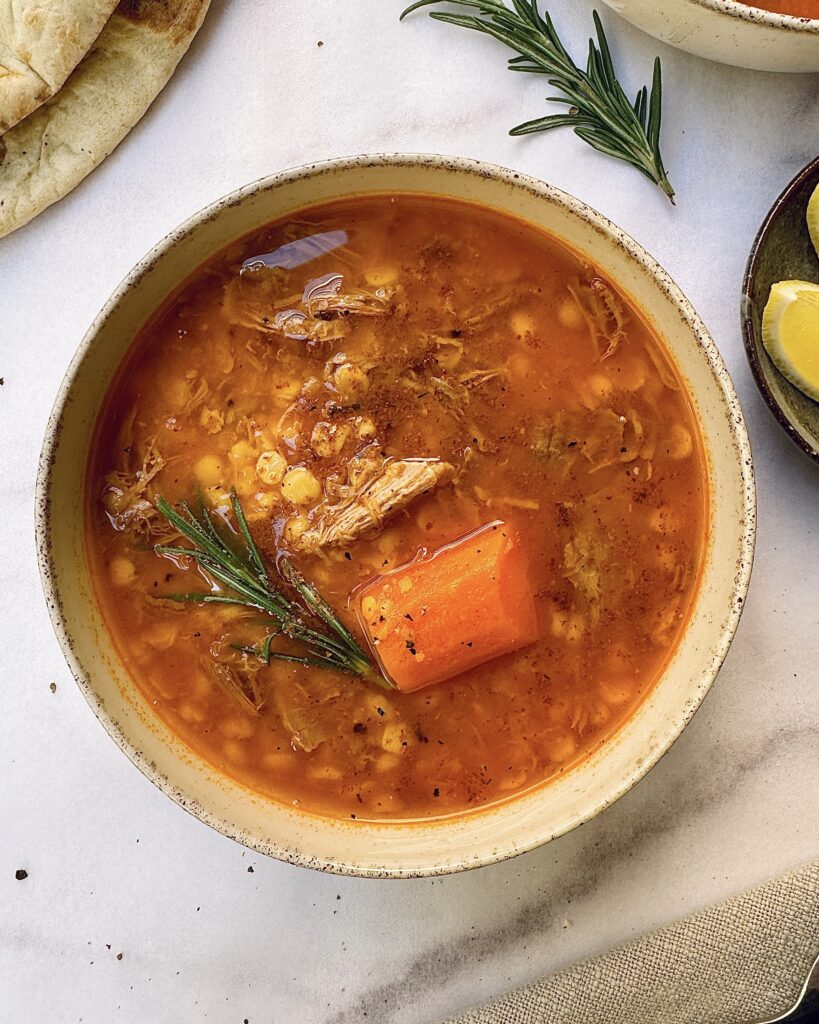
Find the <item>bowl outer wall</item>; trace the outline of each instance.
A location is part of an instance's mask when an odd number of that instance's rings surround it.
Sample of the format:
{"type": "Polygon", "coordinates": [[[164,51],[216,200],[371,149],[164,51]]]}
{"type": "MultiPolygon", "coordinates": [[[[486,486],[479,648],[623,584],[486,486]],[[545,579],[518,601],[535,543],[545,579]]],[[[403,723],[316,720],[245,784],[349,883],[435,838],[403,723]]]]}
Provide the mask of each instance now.
{"type": "Polygon", "coordinates": [[[819,19],[805,19],[765,11],[730,0],[603,0],[607,5],[632,24],[658,39],[686,52],[725,64],[755,70],[799,73],[819,71],[819,19]]]}
{"type": "Polygon", "coordinates": [[[499,861],[538,846],[588,820],[630,789],[672,744],[704,698],[726,654],[737,625],[749,583],[755,532],[755,497],[750,447],[738,400],[718,352],[698,316],[668,275],[629,236],[571,196],[525,175],[476,161],[425,155],[379,155],[342,159],[282,172],[245,187],[201,211],[167,237],[127,275],[87,333],[64,379],[48,425],[38,474],[36,524],[41,575],[53,624],[72,672],[98,718],[121,749],[162,790],[203,821],[259,852],[321,870],[375,877],[408,877],[446,873],[499,861]],[[419,192],[480,202],[552,232],[581,253],[629,294],[664,340],[690,390],[706,447],[711,490],[710,531],[701,586],[688,626],[664,674],[634,715],[602,749],[550,784],[480,812],[435,822],[381,824],[327,820],[267,800],[219,773],[194,754],[150,711],[119,660],[97,611],[83,548],[83,473],[94,423],[111,377],[140,326],[179,282],[213,253],[254,228],[297,209],[331,199],[364,193],[419,192]]]}

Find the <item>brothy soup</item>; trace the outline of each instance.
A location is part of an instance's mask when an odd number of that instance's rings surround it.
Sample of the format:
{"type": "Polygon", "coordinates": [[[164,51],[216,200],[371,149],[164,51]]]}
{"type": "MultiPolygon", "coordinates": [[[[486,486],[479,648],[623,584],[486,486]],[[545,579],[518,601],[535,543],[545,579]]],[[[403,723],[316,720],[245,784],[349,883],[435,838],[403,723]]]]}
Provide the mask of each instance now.
{"type": "Polygon", "coordinates": [[[751,4],[743,4],[746,6],[750,6],[775,13],[791,15],[797,17],[812,19],[819,19],[819,0],[756,0],[751,4]]]}
{"type": "Polygon", "coordinates": [[[408,819],[458,814],[516,795],[566,770],[610,739],[662,673],[688,618],[704,555],[707,497],[704,455],[688,395],[658,339],[618,288],[555,239],[525,224],[477,205],[421,195],[354,198],[304,210],[238,241],[200,267],[140,332],[112,387],[98,423],[87,475],[87,549],[104,618],[122,658],[150,706],[188,744],[217,768],[275,800],[323,815],[362,819],[408,819]]]}

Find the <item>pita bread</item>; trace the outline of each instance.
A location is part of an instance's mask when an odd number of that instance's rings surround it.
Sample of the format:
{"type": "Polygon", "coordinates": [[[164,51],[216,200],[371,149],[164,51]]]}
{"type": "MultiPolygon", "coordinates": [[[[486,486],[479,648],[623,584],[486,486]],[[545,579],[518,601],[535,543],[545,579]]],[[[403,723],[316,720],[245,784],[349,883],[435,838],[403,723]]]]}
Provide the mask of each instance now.
{"type": "Polygon", "coordinates": [[[143,115],[167,82],[202,22],[210,0],[122,0],[90,51],[54,97],[0,138],[0,237],[16,229],[66,194],[111,153],[143,115]]]}
{"type": "Polygon", "coordinates": [[[116,6],[117,0],[0,0],[0,134],[21,120],[56,93],[91,46],[116,6]]]}

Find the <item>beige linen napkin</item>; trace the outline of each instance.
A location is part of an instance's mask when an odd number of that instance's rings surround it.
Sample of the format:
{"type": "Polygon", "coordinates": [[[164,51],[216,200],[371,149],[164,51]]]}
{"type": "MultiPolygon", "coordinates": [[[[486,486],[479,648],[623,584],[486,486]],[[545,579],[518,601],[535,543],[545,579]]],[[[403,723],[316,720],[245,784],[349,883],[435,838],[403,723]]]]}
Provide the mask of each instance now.
{"type": "Polygon", "coordinates": [[[819,950],[819,860],[791,873],[663,929],[505,995],[490,1004],[450,1020],[447,1024],[734,1024],[774,1017],[792,1005],[819,950]]]}

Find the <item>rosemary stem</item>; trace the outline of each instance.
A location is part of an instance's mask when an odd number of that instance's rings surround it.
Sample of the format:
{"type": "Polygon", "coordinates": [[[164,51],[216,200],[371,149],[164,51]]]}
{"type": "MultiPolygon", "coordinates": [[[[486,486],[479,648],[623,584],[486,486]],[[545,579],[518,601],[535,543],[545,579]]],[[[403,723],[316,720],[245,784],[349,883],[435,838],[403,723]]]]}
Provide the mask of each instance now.
{"type": "Polygon", "coordinates": [[[191,593],[168,595],[174,600],[205,604],[219,603],[243,606],[268,614],[276,623],[277,629],[255,648],[239,647],[244,653],[252,653],[266,663],[276,659],[363,676],[371,681],[387,685],[353,635],[344,625],[331,607],[288,559],[283,559],[280,567],[285,580],[303,602],[304,609],[272,585],[264,560],[253,538],[237,495],[233,491],[231,501],[237,532],[229,541],[225,537],[226,528],[218,529],[211,514],[200,501],[198,514],[185,502],[180,503],[181,513],[162,498],[157,498],[157,508],[192,546],[158,545],[154,550],[161,556],[191,558],[216,583],[225,588],[227,593],[191,593]],[[307,648],[304,655],[271,650],[271,641],[280,634],[307,648]],[[314,628],[304,622],[305,611],[327,627],[327,631],[314,628]],[[245,549],[240,553],[234,548],[238,540],[245,549]]]}
{"type": "MultiPolygon", "coordinates": [[[[579,138],[600,152],[628,163],[659,187],[673,203],[674,192],[665,169],[660,151],[662,88],[660,60],[655,58],[651,88],[643,86],[633,104],[629,101],[615,73],[607,40],[597,11],[593,12],[595,38],[590,39],[586,66],[584,70],[574,62],[561,41],[548,10],[540,13],[536,0],[512,0],[511,8],[502,0],[448,0],[450,6],[474,13],[458,13],[436,10],[429,12],[432,19],[489,35],[515,52],[507,65],[512,70],[548,75],[548,83],[560,93],[546,99],[567,105],[567,113],[543,117],[525,122],[512,129],[510,135],[521,135],[563,127],[572,127],[579,138]]],[[[401,20],[418,9],[439,6],[444,0],[416,0],[401,13],[401,20]]]]}

